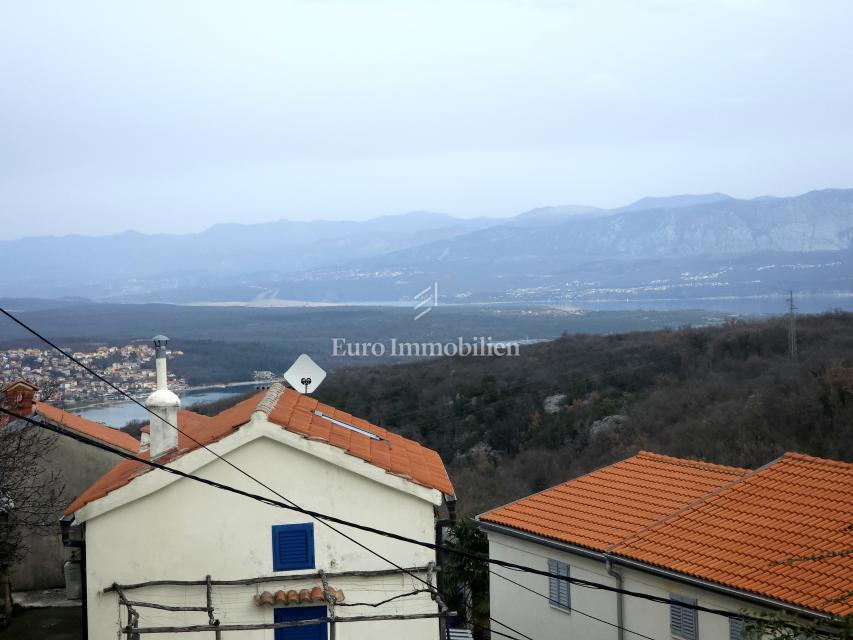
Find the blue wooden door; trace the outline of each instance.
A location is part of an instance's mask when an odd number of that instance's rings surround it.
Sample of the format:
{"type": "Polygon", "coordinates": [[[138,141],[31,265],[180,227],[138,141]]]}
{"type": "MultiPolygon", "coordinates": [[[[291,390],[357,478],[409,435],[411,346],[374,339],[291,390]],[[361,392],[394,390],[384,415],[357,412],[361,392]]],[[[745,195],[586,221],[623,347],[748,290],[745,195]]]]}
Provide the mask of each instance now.
{"type": "MultiPolygon", "coordinates": [[[[322,624],[287,628],[280,628],[275,630],[275,640],[327,640],[327,623],[322,624]]],[[[323,606],[313,606],[309,607],[300,606],[294,607],[274,608],[274,622],[319,619],[327,617],[327,608],[323,606]]]]}

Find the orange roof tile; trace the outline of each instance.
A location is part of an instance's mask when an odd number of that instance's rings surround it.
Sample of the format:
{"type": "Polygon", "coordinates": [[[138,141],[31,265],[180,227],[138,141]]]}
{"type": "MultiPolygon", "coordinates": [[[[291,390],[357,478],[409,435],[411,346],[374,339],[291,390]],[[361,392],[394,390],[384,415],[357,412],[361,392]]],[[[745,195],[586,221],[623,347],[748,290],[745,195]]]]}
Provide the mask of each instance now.
{"type": "Polygon", "coordinates": [[[75,414],[70,413],[43,402],[34,402],[33,411],[51,422],[93,438],[105,443],[134,453],[138,452],[140,445],[139,441],[132,436],[125,432],[84,418],[75,414]]]}
{"type": "Polygon", "coordinates": [[[744,469],[676,458],[648,452],[641,452],[632,457],[480,515],[479,520],[503,525],[538,535],[600,551],[687,505],[700,497],[749,473],[744,469]]]}
{"type": "MultiPolygon", "coordinates": [[[[282,392],[276,399],[274,386],[269,392],[262,391],[213,417],[204,416],[182,409],[178,415],[178,425],[184,433],[179,434],[178,450],[157,461],[165,464],[199,447],[199,443],[206,445],[222,439],[247,422],[256,410],[267,410],[269,421],[306,438],[326,442],[387,471],[446,494],[453,494],[453,487],[438,453],[415,442],[389,432],[382,428],[320,403],[316,400],[290,389],[277,388],[282,392]],[[335,424],[314,414],[315,410],[358,427],[384,439],[377,440],[335,424]],[[269,407],[265,401],[271,397],[276,403],[269,407]]],[[[152,468],[137,461],[126,460],[118,464],[69,505],[65,514],[74,513],[85,505],[128,483],[137,476],[148,471],[152,468]]],[[[149,451],[138,456],[148,460],[149,451]]]]}
{"type": "Polygon", "coordinates": [[[780,459],[748,475],[737,482],[719,489],[611,548],[614,554],[817,611],[841,616],[853,614],[853,555],[837,553],[853,546],[853,464],[817,458],[788,452],[780,459]]]}
{"type": "Polygon", "coordinates": [[[436,489],[448,495],[453,495],[453,488],[443,463],[437,452],[383,428],[319,402],[315,399],[298,393],[291,389],[285,389],[269,415],[269,420],[291,431],[299,433],[307,438],[324,441],[389,472],[409,479],[418,484],[436,489]],[[313,413],[317,410],[324,415],[357,427],[382,439],[377,440],[334,423],[313,413]]]}

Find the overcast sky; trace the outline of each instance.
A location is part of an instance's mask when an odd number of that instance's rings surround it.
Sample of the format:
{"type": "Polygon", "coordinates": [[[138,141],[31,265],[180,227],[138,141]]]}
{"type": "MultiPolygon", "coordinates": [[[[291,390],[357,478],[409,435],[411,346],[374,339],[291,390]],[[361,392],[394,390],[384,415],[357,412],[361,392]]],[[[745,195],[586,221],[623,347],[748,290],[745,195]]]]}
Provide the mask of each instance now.
{"type": "Polygon", "coordinates": [[[645,0],[435,1],[332,0],[75,2],[26,0],[0,6],[0,238],[48,234],[105,234],[123,230],[187,232],[219,222],[325,218],[354,219],[421,209],[461,215],[507,215],[549,204],[621,205],[643,196],[723,191],[735,196],[788,195],[824,187],[853,187],[853,3],[848,0],[645,0]]]}

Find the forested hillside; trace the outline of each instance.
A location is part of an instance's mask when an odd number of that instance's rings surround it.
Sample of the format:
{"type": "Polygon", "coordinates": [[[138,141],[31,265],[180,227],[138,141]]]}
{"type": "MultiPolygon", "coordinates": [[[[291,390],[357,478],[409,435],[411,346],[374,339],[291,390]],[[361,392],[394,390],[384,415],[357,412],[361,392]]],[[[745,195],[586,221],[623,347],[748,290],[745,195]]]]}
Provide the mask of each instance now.
{"type": "Polygon", "coordinates": [[[444,358],[403,365],[336,370],[316,394],[324,401],[419,440],[440,451],[449,468],[459,496],[461,514],[468,515],[541,489],[632,454],[640,449],[746,467],[758,467],[788,450],[853,461],[853,314],[835,313],[798,319],[798,361],[789,360],[786,318],[758,322],[730,322],[723,326],[609,335],[565,335],[553,342],[525,347],[518,358],[444,358]]]}

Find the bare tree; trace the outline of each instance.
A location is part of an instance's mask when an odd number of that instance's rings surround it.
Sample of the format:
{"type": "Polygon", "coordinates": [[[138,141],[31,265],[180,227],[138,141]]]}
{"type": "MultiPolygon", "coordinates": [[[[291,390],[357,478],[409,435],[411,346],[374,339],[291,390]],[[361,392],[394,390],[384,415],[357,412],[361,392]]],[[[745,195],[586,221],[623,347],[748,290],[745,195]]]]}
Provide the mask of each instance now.
{"type": "MultiPolygon", "coordinates": [[[[32,536],[57,535],[56,512],[62,508],[64,489],[61,473],[42,463],[55,446],[57,435],[20,419],[0,420],[0,517],[0,581],[8,587],[8,569],[26,555],[32,536]]],[[[3,407],[11,411],[19,412],[21,408],[19,403],[9,399],[5,395],[0,398],[3,407]]],[[[2,612],[4,598],[0,598],[0,621],[3,617],[2,612]]]]}

